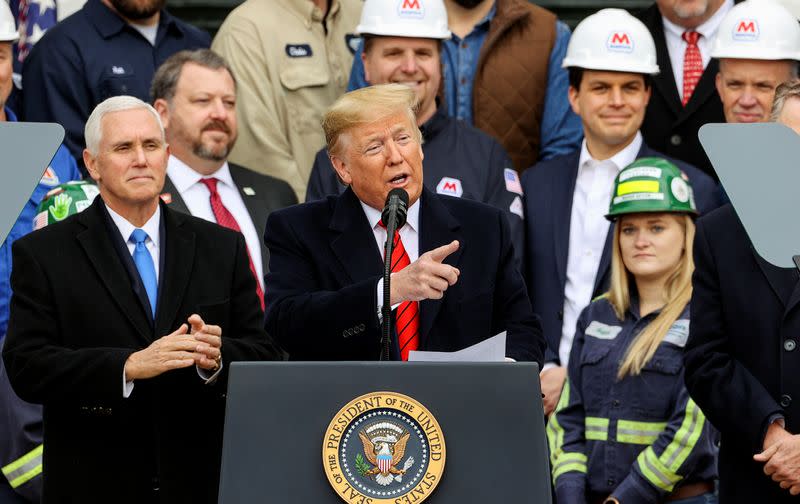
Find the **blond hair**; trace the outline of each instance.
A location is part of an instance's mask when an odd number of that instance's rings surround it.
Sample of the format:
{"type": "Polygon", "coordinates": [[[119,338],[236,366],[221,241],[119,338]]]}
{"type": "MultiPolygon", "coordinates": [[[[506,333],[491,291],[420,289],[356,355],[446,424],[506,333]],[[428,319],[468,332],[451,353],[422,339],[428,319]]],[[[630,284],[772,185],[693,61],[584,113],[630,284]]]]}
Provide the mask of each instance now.
{"type": "Polygon", "coordinates": [[[415,92],[406,86],[399,84],[383,84],[360,89],[347,93],[339,98],[328,110],[322,119],[322,125],[325,135],[327,151],[330,156],[337,155],[341,152],[341,139],[352,128],[401,113],[406,113],[412,126],[412,133],[417,141],[421,146],[422,140],[421,133],[416,124],[416,110],[418,103],[415,92]]]}
{"type": "MultiPolygon", "coordinates": [[[[667,302],[659,314],[636,336],[627,351],[620,365],[617,378],[621,380],[627,375],[636,376],[651,359],[668,331],[681,314],[689,302],[692,294],[691,280],[694,267],[692,248],[695,232],[694,222],[688,214],[675,215],[684,230],[684,248],[682,256],[664,284],[664,298],[667,302]]],[[[620,248],[621,218],[615,223],[612,251],[610,281],[610,288],[606,296],[619,320],[624,320],[626,312],[630,306],[630,284],[632,276],[624,265],[620,248]]]]}

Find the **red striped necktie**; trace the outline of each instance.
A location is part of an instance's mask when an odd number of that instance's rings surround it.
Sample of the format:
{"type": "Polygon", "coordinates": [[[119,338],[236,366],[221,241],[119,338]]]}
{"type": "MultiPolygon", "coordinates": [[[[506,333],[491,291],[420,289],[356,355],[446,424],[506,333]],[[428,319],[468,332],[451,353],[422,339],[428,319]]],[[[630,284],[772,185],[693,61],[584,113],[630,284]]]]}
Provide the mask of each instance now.
{"type": "Polygon", "coordinates": [[[682,34],[683,39],[687,44],[684,56],[683,79],[683,98],[682,103],[685,107],[689,101],[703,73],[703,67],[701,54],[697,43],[701,35],[700,33],[693,31],[687,31],[682,34]]]}
{"type": "MultiPolygon", "coordinates": [[[[241,232],[239,225],[231,212],[225,207],[217,190],[218,178],[202,178],[201,182],[206,185],[210,193],[210,202],[213,213],[218,224],[234,231],[241,232]]],[[[264,300],[264,294],[248,247],[247,251],[250,269],[256,281],[256,291],[263,311],[265,307],[264,300]]]]}
{"type": "MultiPolygon", "coordinates": [[[[404,301],[398,307],[396,313],[396,330],[401,357],[403,361],[407,361],[409,352],[413,350],[417,350],[419,346],[419,303],[415,301],[404,301]]],[[[400,271],[410,264],[410,259],[400,237],[399,231],[396,230],[394,234],[394,247],[391,259],[391,272],[394,273],[400,271]]],[[[378,223],[385,228],[384,223],[378,223]]]]}

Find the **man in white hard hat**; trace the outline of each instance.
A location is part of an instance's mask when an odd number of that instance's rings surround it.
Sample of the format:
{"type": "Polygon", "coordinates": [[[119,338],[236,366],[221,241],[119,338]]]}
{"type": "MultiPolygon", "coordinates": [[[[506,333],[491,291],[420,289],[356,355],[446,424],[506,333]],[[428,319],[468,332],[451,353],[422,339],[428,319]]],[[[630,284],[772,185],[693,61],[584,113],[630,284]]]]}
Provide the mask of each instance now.
{"type": "MultiPolygon", "coordinates": [[[[21,401],[9,386],[6,374],[0,369],[0,427],[0,503],[39,502],[41,495],[41,452],[42,430],[41,407],[21,401]]],[[[61,183],[80,178],[76,162],[62,144],[44,173],[42,179],[33,192],[0,249],[0,348],[5,337],[9,314],[11,262],[11,247],[15,240],[32,231],[37,206],[46,193],[61,183]]],[[[18,118],[6,102],[12,90],[12,65],[13,59],[12,44],[19,39],[14,19],[7,3],[0,0],[0,122],[16,122],[18,118]]],[[[14,166],[8,166],[4,177],[14,177],[14,166]]]]}
{"type": "Polygon", "coordinates": [[[316,152],[326,144],[320,124],[324,112],[346,89],[348,74],[359,39],[353,33],[361,11],[363,0],[247,0],[233,10],[224,21],[212,44],[212,49],[228,61],[237,79],[239,138],[230,155],[231,161],[259,172],[288,181],[302,202],[316,152]]]}
{"type": "Polygon", "coordinates": [[[711,56],[719,60],[719,72],[716,78],[716,87],[722,102],[725,118],[728,123],[768,122],[775,90],[778,85],[797,76],[800,56],[800,26],[794,16],[778,3],[770,0],[749,0],[733,7],[722,21],[711,50],[711,56]]]}
{"type": "MultiPolygon", "coordinates": [[[[521,173],[539,160],[570,152],[579,145],[581,135],[580,122],[563,98],[568,86],[566,72],[560,67],[570,36],[569,28],[551,12],[527,0],[443,0],[448,14],[448,25],[453,36],[443,42],[443,98],[446,102],[448,114],[475,126],[498,140],[509,154],[517,171],[521,173]]],[[[350,76],[349,90],[367,86],[361,60],[356,57],[350,76]]],[[[398,0],[388,3],[405,9],[421,11],[423,4],[416,0],[398,0]]]]}
{"type": "MultiPolygon", "coordinates": [[[[611,235],[605,215],[610,201],[613,182],[620,170],[642,156],[670,159],[646,145],[639,130],[651,92],[651,76],[659,72],[653,39],[645,26],[633,16],[621,9],[604,9],[587,18],[575,28],[563,64],[570,76],[569,103],[582,120],[584,137],[580,150],[542,162],[523,174],[522,184],[525,195],[526,232],[525,269],[529,294],[535,312],[540,316],[548,348],[541,378],[546,412],[551,412],[557,401],[563,384],[578,316],[585,306],[608,288],[611,235]]],[[[691,180],[698,209],[704,213],[720,204],[717,186],[711,178],[693,166],[672,159],[691,180]]]]}
{"type": "Polygon", "coordinates": [[[724,122],[722,106],[715,88],[715,78],[718,71],[718,62],[710,56],[711,45],[725,15],[734,5],[734,0],[656,0],[652,5],[636,16],[646,25],[654,39],[660,73],[652,78],[653,91],[641,130],[645,141],[652,147],[666,154],[696,166],[716,178],[714,170],[698,139],[697,132],[703,124],[724,122]]]}
{"type": "MultiPolygon", "coordinates": [[[[516,254],[520,257],[523,244],[522,202],[518,176],[503,147],[487,134],[448,115],[444,105],[436,99],[442,80],[441,43],[450,37],[445,6],[442,0],[418,0],[426,15],[421,17],[415,12],[392,8],[393,0],[366,0],[357,32],[364,38],[364,51],[360,54],[369,84],[403,83],[413,88],[418,101],[417,122],[423,136],[422,146],[425,159],[424,183],[430,190],[441,194],[475,200],[497,207],[507,215],[511,226],[516,254]]],[[[347,188],[338,179],[325,148],[317,153],[305,199],[311,201],[342,193],[347,188]]]]}

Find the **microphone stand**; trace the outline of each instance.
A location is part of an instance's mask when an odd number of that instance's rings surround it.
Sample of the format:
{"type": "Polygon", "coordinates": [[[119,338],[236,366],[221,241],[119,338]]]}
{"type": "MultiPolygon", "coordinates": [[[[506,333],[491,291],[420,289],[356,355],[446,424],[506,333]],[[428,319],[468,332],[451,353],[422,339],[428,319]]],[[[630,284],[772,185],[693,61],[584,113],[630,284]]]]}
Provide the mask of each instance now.
{"type": "Polygon", "coordinates": [[[391,333],[392,327],[391,314],[392,309],[391,304],[390,288],[392,259],[394,247],[394,236],[397,225],[397,217],[396,212],[390,212],[386,223],[387,237],[384,248],[383,302],[381,311],[382,317],[382,333],[380,361],[390,361],[391,333]]]}

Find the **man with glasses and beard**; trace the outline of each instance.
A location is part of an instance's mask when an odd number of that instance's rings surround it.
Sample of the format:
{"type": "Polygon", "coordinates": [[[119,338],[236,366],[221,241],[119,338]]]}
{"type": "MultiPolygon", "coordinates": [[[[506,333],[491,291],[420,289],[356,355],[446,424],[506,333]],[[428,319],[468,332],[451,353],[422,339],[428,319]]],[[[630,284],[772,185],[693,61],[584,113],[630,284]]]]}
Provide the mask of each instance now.
{"type": "Polygon", "coordinates": [[[47,31],[25,60],[23,68],[23,93],[22,116],[25,121],[60,123],[66,130],[65,143],[82,168],[82,154],[85,144],[83,130],[86,119],[97,104],[112,96],[129,95],[147,101],[151,81],[158,66],[174,53],[186,49],[206,48],[211,44],[208,34],[170,15],[164,8],[166,0],[88,0],[82,9],[47,31]]]}
{"type": "Polygon", "coordinates": [[[236,83],[233,73],[224,59],[209,49],[182,51],[170,57],[156,72],[151,89],[154,106],[161,116],[170,150],[165,183],[161,196],[168,207],[243,232],[251,260],[251,269],[258,285],[257,293],[263,304],[264,275],[267,271],[268,253],[261,238],[271,211],[298,203],[295,194],[287,182],[227,162],[227,158],[237,138],[236,97],[236,83]]]}

